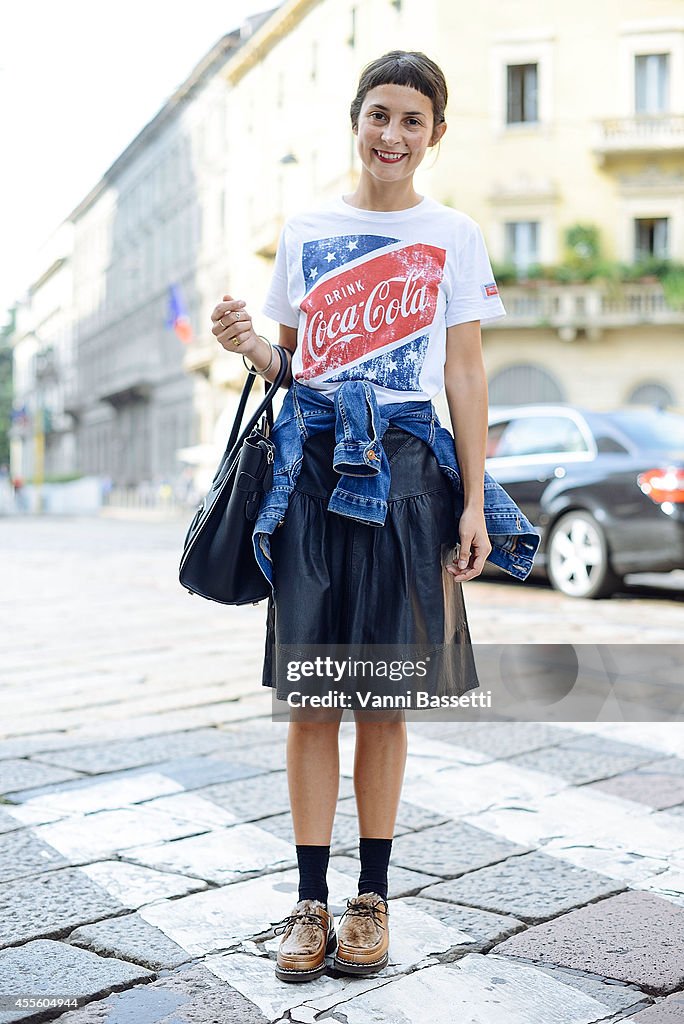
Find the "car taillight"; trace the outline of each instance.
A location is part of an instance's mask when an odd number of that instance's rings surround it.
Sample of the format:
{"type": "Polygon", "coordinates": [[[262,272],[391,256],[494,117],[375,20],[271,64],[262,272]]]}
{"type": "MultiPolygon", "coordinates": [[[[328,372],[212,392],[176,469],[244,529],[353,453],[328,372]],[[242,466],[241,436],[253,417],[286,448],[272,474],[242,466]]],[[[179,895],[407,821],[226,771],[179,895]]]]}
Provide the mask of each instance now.
{"type": "Polygon", "coordinates": [[[676,503],[684,503],[684,468],[676,467],[660,467],[660,468],[648,470],[640,474],[637,478],[638,484],[643,493],[659,505],[667,502],[676,503]]]}

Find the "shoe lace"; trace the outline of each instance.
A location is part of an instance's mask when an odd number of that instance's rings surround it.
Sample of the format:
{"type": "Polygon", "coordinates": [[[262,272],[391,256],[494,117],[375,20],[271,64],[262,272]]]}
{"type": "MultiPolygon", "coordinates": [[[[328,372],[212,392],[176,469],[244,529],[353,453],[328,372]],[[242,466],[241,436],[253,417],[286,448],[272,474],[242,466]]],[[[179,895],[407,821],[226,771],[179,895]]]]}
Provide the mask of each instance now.
{"type": "Polygon", "coordinates": [[[348,916],[370,917],[377,926],[384,930],[385,926],[380,919],[379,914],[387,915],[388,907],[387,903],[383,900],[384,907],[381,907],[379,903],[371,904],[363,902],[359,902],[354,898],[349,898],[346,900],[347,908],[341,917],[348,916]]]}
{"type": "Polygon", "coordinates": [[[302,911],[287,916],[274,929],[274,934],[283,934],[289,927],[299,923],[307,923],[319,925],[324,930],[327,926],[323,918],[319,915],[309,911],[302,911]]]}

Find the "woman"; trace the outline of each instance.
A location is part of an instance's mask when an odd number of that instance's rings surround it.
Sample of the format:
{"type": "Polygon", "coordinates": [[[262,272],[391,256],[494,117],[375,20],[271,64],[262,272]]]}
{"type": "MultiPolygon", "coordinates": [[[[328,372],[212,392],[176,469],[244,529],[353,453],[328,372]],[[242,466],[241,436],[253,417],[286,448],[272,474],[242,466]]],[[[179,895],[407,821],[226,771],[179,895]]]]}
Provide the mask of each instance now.
{"type": "MultiPolygon", "coordinates": [[[[504,315],[480,228],[469,216],[416,193],[412,179],[426,152],[444,136],[447,86],[441,69],[421,52],[391,51],[365,67],[349,112],[362,168],[356,190],[285,222],[264,313],[279,324],[279,343],[292,354],[285,386],[290,385],[272,435],[277,451],[273,487],[264,500],[255,529],[255,553],[274,589],[269,603],[263,683],[284,698],[303,687],[289,678],[293,652],[419,649],[436,655],[427,687],[436,694],[461,694],[478,686],[461,586],[479,575],[489,554],[507,570],[525,579],[538,543],[534,528],[484,471],[487,430],[487,387],[481,348],[480,320],[504,315]],[[438,423],[430,400],[445,387],[456,442],[438,423]],[[495,519],[487,520],[487,495],[499,498],[495,519]]],[[[337,937],[329,908],[326,875],[339,779],[338,736],[341,708],[307,708],[290,717],[287,747],[287,771],[299,871],[299,900],[283,924],[275,974],[285,981],[307,981],[323,973],[326,953],[336,950],[332,966],[344,974],[371,975],[387,965],[389,940],[387,872],[406,755],[406,726],[401,709],[375,717],[357,704],[354,782],[360,831],[360,875],[357,895],[349,899],[337,937]]],[[[213,332],[225,350],[242,352],[265,379],[273,380],[279,363],[269,342],[256,334],[245,302],[226,295],[213,311],[213,332]]]]}

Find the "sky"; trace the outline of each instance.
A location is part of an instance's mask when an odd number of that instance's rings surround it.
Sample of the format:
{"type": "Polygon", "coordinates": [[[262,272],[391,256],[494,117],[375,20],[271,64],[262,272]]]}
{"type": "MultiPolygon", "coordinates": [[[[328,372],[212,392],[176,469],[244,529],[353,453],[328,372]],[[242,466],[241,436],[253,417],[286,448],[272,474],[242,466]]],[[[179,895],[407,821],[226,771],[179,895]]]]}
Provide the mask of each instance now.
{"type": "Polygon", "coordinates": [[[5,0],[0,6],[0,322],[4,321],[7,308],[23,295],[32,277],[36,252],[182,82],[191,70],[223,35],[240,25],[247,15],[278,7],[280,0],[123,0],[104,5],[87,0],[5,0]]]}

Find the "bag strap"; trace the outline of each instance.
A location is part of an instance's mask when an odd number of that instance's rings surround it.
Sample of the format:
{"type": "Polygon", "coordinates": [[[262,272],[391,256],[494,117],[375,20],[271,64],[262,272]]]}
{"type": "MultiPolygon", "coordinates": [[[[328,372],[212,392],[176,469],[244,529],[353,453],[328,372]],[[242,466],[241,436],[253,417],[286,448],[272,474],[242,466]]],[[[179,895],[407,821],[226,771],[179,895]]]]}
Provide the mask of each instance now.
{"type": "Polygon", "coordinates": [[[288,362],[285,350],[275,343],[272,347],[277,350],[280,361],[280,366],[277,376],[273,382],[264,381],[265,389],[265,396],[240,434],[240,429],[248,398],[255,380],[255,375],[250,373],[244,385],[237,411],[226,448],[226,454],[239,447],[255,426],[265,411],[267,416],[269,427],[273,427],[273,416],[272,405],[276,392],[281,385],[288,368],[288,362]]]}

